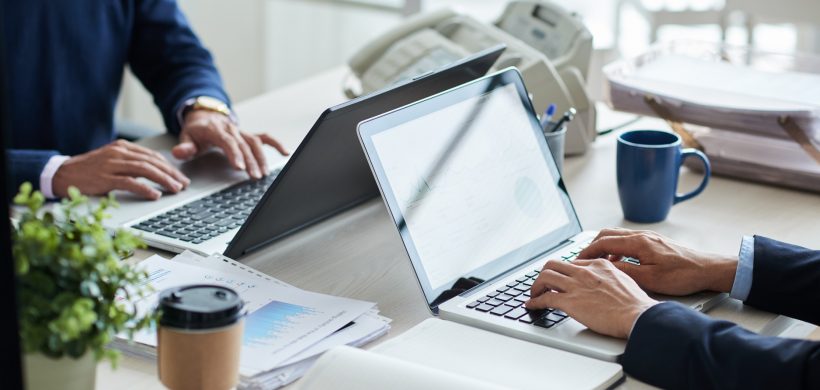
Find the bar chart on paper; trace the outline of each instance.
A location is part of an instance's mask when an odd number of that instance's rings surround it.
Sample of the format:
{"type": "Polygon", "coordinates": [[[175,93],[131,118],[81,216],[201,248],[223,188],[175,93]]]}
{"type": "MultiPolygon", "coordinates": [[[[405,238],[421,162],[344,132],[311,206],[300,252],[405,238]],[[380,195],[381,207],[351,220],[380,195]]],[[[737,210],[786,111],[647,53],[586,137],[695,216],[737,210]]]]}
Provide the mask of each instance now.
{"type": "Polygon", "coordinates": [[[315,314],[315,310],[311,308],[283,302],[276,301],[272,301],[249,316],[247,320],[243,340],[243,346],[250,347],[262,347],[269,346],[279,340],[287,339],[281,336],[288,335],[293,328],[303,322],[302,320],[315,314]]]}

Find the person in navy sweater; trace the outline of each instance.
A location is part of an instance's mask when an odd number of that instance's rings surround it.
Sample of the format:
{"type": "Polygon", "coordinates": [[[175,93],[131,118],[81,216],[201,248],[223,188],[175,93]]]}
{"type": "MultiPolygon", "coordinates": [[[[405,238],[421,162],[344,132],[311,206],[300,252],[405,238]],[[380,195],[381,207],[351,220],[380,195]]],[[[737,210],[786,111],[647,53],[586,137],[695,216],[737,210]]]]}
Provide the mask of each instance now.
{"type": "Polygon", "coordinates": [[[626,350],[620,359],[626,373],[655,386],[673,389],[741,388],[820,389],[820,342],[762,336],[746,330],[730,322],[714,319],[674,302],[656,302],[644,290],[669,295],[686,295],[705,290],[725,292],[751,306],[820,325],[820,251],[799,247],[759,236],[743,237],[739,256],[719,256],[689,249],[653,232],[610,228],[601,232],[573,263],[549,260],[530,290],[533,298],[526,305],[533,309],[550,307],[562,310],[594,331],[619,338],[628,338],[626,350]],[[620,261],[625,257],[639,259],[640,265],[620,261]]]}
{"type": "Polygon", "coordinates": [[[272,137],[255,135],[240,131],[213,59],[194,33],[174,0],[80,0],[62,1],[40,0],[5,0],[4,31],[9,91],[9,106],[12,147],[8,151],[11,175],[16,186],[27,180],[49,197],[65,197],[69,186],[75,186],[84,194],[100,195],[116,189],[130,191],[149,199],[158,199],[162,192],[136,179],[145,177],[172,192],[182,191],[190,181],[158,153],[129,142],[115,139],[113,116],[124,70],[127,65],[153,96],[168,130],[179,137],[179,144],[171,151],[176,158],[186,159],[211,146],[222,148],[231,166],[259,179],[266,173],[262,144],[270,144],[284,154],[285,150],[272,137]]]}

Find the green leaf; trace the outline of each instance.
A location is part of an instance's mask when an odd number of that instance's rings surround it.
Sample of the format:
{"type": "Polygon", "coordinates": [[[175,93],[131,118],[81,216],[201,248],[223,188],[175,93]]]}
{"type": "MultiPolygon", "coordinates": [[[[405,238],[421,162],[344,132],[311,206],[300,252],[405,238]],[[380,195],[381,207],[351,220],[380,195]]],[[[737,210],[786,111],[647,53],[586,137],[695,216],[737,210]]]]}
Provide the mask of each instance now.
{"type": "Polygon", "coordinates": [[[104,210],[117,204],[112,197],[104,198],[97,207],[89,207],[88,199],[75,188],[69,189],[69,197],[60,203],[58,210],[38,213],[46,199],[29,184],[23,184],[14,202],[26,208],[12,234],[13,242],[12,250],[19,281],[20,313],[20,336],[24,350],[30,352],[38,351],[53,357],[67,356],[78,357],[87,353],[116,362],[117,353],[105,349],[114,333],[143,329],[154,324],[155,316],[151,313],[140,316],[115,300],[118,292],[127,289],[135,296],[144,296],[150,288],[141,281],[147,276],[126,263],[118,261],[120,252],[144,246],[143,241],[120,229],[109,236],[101,223],[107,216],[104,210]]]}

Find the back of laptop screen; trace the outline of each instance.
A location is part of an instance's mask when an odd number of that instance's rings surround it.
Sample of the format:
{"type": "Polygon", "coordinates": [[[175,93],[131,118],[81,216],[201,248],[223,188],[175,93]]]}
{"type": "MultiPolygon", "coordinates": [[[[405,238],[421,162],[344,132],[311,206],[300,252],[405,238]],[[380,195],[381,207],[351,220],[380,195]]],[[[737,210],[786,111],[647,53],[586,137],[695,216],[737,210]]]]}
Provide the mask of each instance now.
{"type": "Polygon", "coordinates": [[[533,120],[513,82],[396,125],[371,137],[385,183],[380,183],[394,215],[399,214],[397,222],[421,282],[426,294],[445,290],[460,277],[490,278],[544,251],[544,246],[562,234],[576,220],[565,194],[558,185],[560,178],[539,129],[533,129],[533,120]]]}

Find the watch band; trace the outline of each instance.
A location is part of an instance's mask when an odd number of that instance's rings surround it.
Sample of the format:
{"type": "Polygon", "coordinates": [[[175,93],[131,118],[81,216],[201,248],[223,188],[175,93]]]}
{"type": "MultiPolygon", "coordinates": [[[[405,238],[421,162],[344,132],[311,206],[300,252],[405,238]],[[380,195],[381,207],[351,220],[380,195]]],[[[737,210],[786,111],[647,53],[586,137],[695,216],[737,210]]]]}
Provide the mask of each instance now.
{"type": "Polygon", "coordinates": [[[178,119],[181,126],[184,122],[184,119],[188,112],[195,110],[203,110],[222,114],[229,118],[234,124],[238,124],[238,118],[228,105],[220,100],[209,96],[200,96],[198,97],[186,100],[181,109],[178,115],[178,119]]]}

